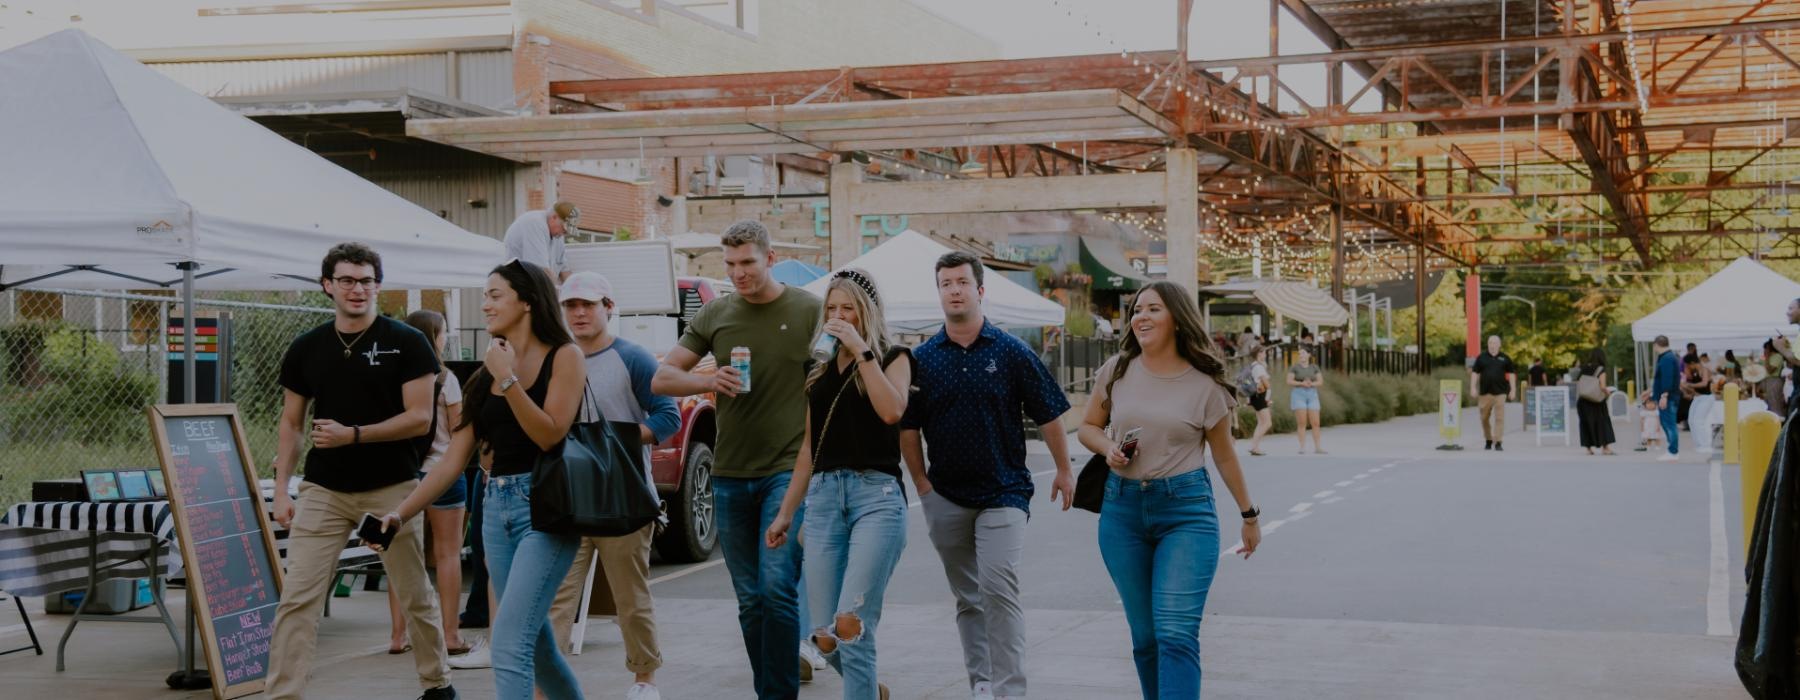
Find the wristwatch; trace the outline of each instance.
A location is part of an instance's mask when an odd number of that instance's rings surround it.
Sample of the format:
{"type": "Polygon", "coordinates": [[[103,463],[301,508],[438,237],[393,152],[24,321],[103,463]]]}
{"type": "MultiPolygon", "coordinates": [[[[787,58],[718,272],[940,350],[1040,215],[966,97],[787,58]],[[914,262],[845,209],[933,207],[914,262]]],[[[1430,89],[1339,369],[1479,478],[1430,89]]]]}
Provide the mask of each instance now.
{"type": "Polygon", "coordinates": [[[516,375],[511,375],[499,384],[499,393],[503,394],[520,380],[516,375]]]}
{"type": "Polygon", "coordinates": [[[1254,506],[1250,509],[1240,513],[1242,519],[1247,520],[1259,517],[1260,515],[1260,509],[1254,506]]]}
{"type": "Polygon", "coordinates": [[[872,349],[866,349],[861,353],[860,358],[863,361],[872,362],[876,360],[876,356],[872,349]]]}

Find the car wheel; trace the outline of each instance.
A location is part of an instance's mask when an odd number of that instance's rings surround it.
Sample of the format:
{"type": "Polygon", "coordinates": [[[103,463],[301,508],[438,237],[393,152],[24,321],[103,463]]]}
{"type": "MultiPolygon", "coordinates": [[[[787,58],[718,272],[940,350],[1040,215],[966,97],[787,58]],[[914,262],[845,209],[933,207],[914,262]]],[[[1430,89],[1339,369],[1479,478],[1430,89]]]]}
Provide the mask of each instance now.
{"type": "Polygon", "coordinates": [[[669,526],[657,541],[657,550],[662,560],[672,563],[688,563],[704,561],[710,557],[717,541],[717,526],[712,482],[713,452],[709,445],[695,442],[688,447],[681,485],[671,504],[669,526]]]}

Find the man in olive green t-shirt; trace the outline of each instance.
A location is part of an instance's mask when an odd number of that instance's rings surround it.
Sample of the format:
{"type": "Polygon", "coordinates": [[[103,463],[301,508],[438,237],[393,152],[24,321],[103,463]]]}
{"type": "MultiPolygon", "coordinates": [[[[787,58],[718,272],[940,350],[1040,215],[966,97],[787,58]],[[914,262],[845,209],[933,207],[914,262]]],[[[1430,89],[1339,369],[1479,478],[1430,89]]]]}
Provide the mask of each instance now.
{"type": "MultiPolygon", "coordinates": [[[[676,346],[668,352],[651,385],[655,392],[676,397],[714,391],[719,408],[719,425],[713,484],[719,540],[740,606],[740,623],[758,697],[764,700],[796,698],[800,676],[799,646],[801,637],[799,587],[801,548],[793,539],[774,549],[765,548],[763,534],[780,509],[803,438],[806,405],[804,385],[809,349],[822,315],[822,302],[808,292],[779,283],[768,275],[774,261],[768,231],[756,221],[740,221],[721,236],[727,269],[737,293],[708,303],[696,315],[676,346]],[[742,391],[744,378],[730,364],[731,349],[741,346],[751,350],[749,391],[742,391]],[[713,375],[695,374],[692,368],[709,352],[718,367],[713,375]]],[[[803,509],[793,516],[793,528],[799,530],[803,509]]]]}

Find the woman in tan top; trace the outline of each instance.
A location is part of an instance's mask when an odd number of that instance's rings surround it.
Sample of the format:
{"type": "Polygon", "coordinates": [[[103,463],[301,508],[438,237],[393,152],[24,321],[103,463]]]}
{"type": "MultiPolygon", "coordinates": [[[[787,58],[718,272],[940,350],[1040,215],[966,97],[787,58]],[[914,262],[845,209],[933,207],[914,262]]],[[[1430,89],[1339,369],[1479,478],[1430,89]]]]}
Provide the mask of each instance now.
{"type": "Polygon", "coordinates": [[[1105,457],[1113,472],[1107,479],[1098,533],[1102,557],[1120,595],[1127,616],[1143,698],[1199,698],[1201,686],[1198,638],[1200,621],[1220,552],[1220,528],[1204,458],[1210,446],[1214,463],[1240,510],[1242,521],[1240,553],[1247,558],[1260,544],[1259,511],[1253,506],[1232,441],[1231,426],[1236,404],[1217,350],[1204,331],[1193,295],[1175,283],[1157,280],[1138,292],[1121,352],[1104,364],[1078,434],[1083,446],[1105,457]]]}

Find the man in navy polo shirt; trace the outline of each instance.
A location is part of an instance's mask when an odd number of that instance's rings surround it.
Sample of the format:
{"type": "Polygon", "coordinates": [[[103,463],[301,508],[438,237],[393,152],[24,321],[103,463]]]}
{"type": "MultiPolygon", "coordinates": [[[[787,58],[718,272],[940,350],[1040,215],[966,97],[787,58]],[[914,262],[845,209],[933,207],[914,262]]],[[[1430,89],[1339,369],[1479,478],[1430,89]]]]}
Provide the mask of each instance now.
{"type": "Polygon", "coordinates": [[[981,309],[983,269],[977,257],[952,251],[937,260],[935,273],[946,324],[939,333],[915,349],[914,391],[901,424],[901,451],[920,497],[931,539],[938,552],[957,603],[957,621],[974,699],[1025,697],[1023,617],[1016,570],[1021,560],[1029,503],[1035,491],[1024,445],[1023,417],[1028,416],[1039,425],[1057,468],[1050,496],[1068,510],[1075,486],[1060,417],[1070,405],[1048,370],[1023,342],[986,322],[981,309]],[[920,432],[929,445],[929,475],[920,432]]]}

